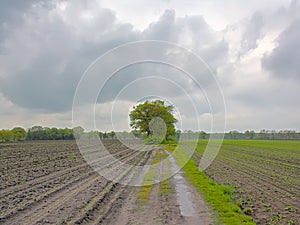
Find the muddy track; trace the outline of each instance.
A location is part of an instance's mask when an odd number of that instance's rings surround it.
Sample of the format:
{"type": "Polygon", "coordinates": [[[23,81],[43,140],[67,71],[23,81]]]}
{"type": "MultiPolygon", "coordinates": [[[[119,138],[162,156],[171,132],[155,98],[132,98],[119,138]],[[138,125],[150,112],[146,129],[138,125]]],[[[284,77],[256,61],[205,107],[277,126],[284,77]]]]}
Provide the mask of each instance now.
{"type": "MultiPolygon", "coordinates": [[[[179,224],[186,225],[209,225],[214,224],[211,215],[211,210],[206,205],[199,194],[185,179],[182,175],[178,173],[168,179],[150,186],[145,193],[145,187],[136,187],[131,190],[127,190],[120,196],[122,205],[114,204],[111,211],[119,212],[103,221],[106,224],[117,225],[140,224],[163,225],[175,225],[179,224]],[[147,200],[145,202],[145,196],[147,200]]],[[[164,173],[173,171],[173,169],[177,171],[177,165],[174,159],[171,156],[169,163],[161,165],[154,169],[149,171],[150,174],[154,173],[154,176],[145,180],[152,179],[153,182],[162,178],[164,173]]],[[[164,160],[164,151],[158,150],[153,157],[154,160],[164,160]]]]}
{"type": "MultiPolygon", "coordinates": [[[[117,182],[122,181],[124,184],[128,183],[138,175],[138,171],[133,171],[130,167],[129,169],[125,171],[113,181],[110,181],[106,186],[104,190],[103,190],[96,196],[76,215],[67,222],[67,224],[76,224],[80,223],[85,222],[85,224],[109,224],[108,221],[117,211],[113,209],[122,207],[123,202],[125,198],[124,196],[129,196],[125,193],[130,193],[133,187],[131,186],[125,186],[117,182]]],[[[136,165],[144,165],[149,158],[151,152],[145,152],[136,165]]]]}
{"type": "MultiPolygon", "coordinates": [[[[78,167],[74,168],[73,173],[67,171],[62,174],[58,178],[56,173],[52,178],[54,179],[43,179],[42,183],[38,181],[36,184],[30,182],[27,187],[19,188],[18,187],[19,191],[7,189],[10,194],[5,193],[8,195],[2,197],[1,201],[4,206],[2,210],[6,210],[6,213],[2,215],[2,218],[5,218],[25,208],[29,205],[42,200],[46,198],[50,195],[59,191],[66,188],[76,182],[86,178],[87,177],[94,173],[86,163],[83,168],[78,167]],[[77,169],[80,168],[81,170],[77,169]]],[[[121,158],[128,158],[128,163],[131,159],[135,158],[137,153],[134,155],[129,155],[131,156],[126,155],[121,158]]],[[[105,169],[104,167],[109,167],[114,165],[114,160],[98,169],[105,169]]],[[[93,162],[98,162],[101,160],[97,160],[93,162]]]]}

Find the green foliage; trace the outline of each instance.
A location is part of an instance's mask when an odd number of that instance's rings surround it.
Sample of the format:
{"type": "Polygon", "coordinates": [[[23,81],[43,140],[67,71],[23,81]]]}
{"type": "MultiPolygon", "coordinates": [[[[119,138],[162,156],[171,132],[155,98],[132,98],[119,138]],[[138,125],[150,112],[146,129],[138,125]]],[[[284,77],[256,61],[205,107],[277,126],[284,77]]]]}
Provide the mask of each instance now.
{"type": "Polygon", "coordinates": [[[291,206],[289,206],[285,208],[285,212],[286,211],[293,213],[297,212],[297,209],[291,206]]]}
{"type": "Polygon", "coordinates": [[[248,207],[244,209],[243,212],[247,215],[252,215],[253,213],[253,212],[252,208],[248,207]]]}
{"type": "Polygon", "coordinates": [[[3,142],[8,142],[13,140],[13,136],[11,131],[9,130],[1,130],[0,133],[0,141],[3,142]]]}
{"type": "Polygon", "coordinates": [[[80,126],[76,126],[78,127],[74,127],[73,130],[75,139],[79,139],[80,137],[84,132],[84,129],[80,126]]]}
{"type": "Polygon", "coordinates": [[[160,182],[159,190],[159,194],[162,195],[167,195],[172,193],[173,191],[171,184],[170,179],[167,179],[167,180],[160,182]]]}
{"type": "Polygon", "coordinates": [[[76,154],[72,154],[74,153],[68,155],[68,159],[77,159],[77,158],[76,154]]]}
{"type": "Polygon", "coordinates": [[[148,137],[147,136],[144,140],[144,143],[147,145],[155,144],[159,144],[163,142],[162,138],[156,135],[152,135],[148,137]]]}
{"type": "Polygon", "coordinates": [[[26,138],[28,140],[69,140],[74,139],[73,132],[73,130],[68,128],[61,129],[57,128],[51,128],[39,126],[34,126],[28,130],[26,138]]]}
{"type": "Polygon", "coordinates": [[[22,185],[26,183],[28,181],[24,178],[23,177],[20,181],[21,186],[22,185]]]}
{"type": "Polygon", "coordinates": [[[0,142],[4,142],[19,141],[24,141],[26,137],[26,131],[21,127],[17,127],[10,130],[0,130],[0,142]]]}
{"type": "Polygon", "coordinates": [[[147,101],[134,107],[134,108],[130,113],[129,118],[130,116],[130,125],[133,129],[137,130],[141,133],[145,133],[147,137],[152,136],[156,136],[155,139],[163,137],[162,139],[170,140],[174,139],[175,133],[175,128],[174,124],[178,121],[174,118],[173,114],[173,106],[166,106],[164,102],[160,100],[156,100],[151,102],[147,101]]]}
{"type": "Polygon", "coordinates": [[[14,141],[24,141],[26,137],[26,132],[24,128],[20,127],[16,127],[11,130],[13,137],[14,141]]]}

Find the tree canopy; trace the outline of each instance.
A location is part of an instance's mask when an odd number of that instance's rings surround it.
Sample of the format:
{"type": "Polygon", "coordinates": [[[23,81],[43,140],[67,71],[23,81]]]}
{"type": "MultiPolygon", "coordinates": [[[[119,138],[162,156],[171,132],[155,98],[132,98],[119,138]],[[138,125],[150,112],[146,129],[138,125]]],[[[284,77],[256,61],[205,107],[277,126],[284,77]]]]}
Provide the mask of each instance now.
{"type": "Polygon", "coordinates": [[[24,141],[26,137],[26,132],[24,128],[20,127],[16,127],[11,130],[0,130],[0,142],[18,141],[24,141]]]}
{"type": "Polygon", "coordinates": [[[171,105],[165,105],[164,101],[158,100],[153,101],[147,101],[134,107],[129,116],[130,118],[130,126],[134,129],[138,131],[147,135],[147,137],[156,135],[160,136],[164,135],[164,139],[169,140],[174,138],[175,134],[175,127],[174,125],[177,121],[173,114],[174,107],[171,105]]]}

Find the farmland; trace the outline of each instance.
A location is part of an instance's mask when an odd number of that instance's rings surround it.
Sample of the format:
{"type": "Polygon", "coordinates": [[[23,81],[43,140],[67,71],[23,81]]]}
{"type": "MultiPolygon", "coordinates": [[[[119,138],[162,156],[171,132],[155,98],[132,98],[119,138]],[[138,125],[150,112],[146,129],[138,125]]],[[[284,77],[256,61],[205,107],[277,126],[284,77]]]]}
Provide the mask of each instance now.
{"type": "MultiPolygon", "coordinates": [[[[245,213],[253,216],[258,224],[300,224],[300,141],[274,141],[252,140],[225,140],[213,164],[204,172],[211,178],[221,184],[230,185],[235,189],[234,196],[236,203],[243,209],[245,213]]],[[[198,163],[208,141],[200,141],[193,159],[198,163]]]]}
{"type": "MultiPolygon", "coordinates": [[[[200,218],[207,225],[212,221],[210,208],[202,200],[198,193],[181,176],[179,180],[172,178],[161,183],[153,184],[155,179],[161,175],[159,170],[149,171],[145,178],[146,186],[139,187],[124,185],[128,182],[140,177],[139,171],[130,169],[122,171],[112,180],[108,180],[101,176],[90,167],[81,156],[75,141],[32,141],[34,142],[4,143],[0,145],[1,184],[0,189],[0,224],[26,224],[30,225],[35,224],[147,224],[198,224],[200,218]],[[179,198],[181,194],[177,186],[183,187],[188,191],[189,199],[185,198],[183,203],[179,198]],[[186,207],[193,210],[193,217],[187,217],[181,211],[186,207]],[[191,201],[198,198],[200,201],[191,201]]],[[[102,141],[108,151],[107,155],[112,156],[128,165],[141,165],[159,163],[166,155],[164,147],[146,146],[147,150],[139,151],[130,149],[117,140],[102,141]]],[[[103,171],[113,174],[117,168],[115,160],[108,160],[105,155],[99,158],[94,158],[93,163],[98,163],[103,171]]],[[[93,148],[88,150],[93,153],[93,148]]]]}
{"type": "MultiPolygon", "coordinates": [[[[35,142],[2,144],[0,147],[1,158],[0,205],[0,224],[61,224],[66,223],[71,224],[92,221],[95,223],[103,221],[110,210],[112,206],[117,207],[119,203],[115,200],[120,196],[131,191],[130,187],[126,189],[121,185],[114,183],[129,176],[133,176],[129,170],[125,172],[113,182],[105,179],[97,174],[89,165],[85,163],[80,154],[74,141],[44,141],[40,142],[35,142]]],[[[134,152],[117,142],[106,142],[106,146],[115,157],[121,159],[127,163],[134,163],[138,165],[144,164],[149,157],[149,152],[134,152]]],[[[112,163],[107,162],[105,166],[109,167],[112,163]]]]}
{"type": "MultiPolygon", "coordinates": [[[[198,171],[197,165],[207,144],[207,140],[200,140],[192,159],[179,174],[157,184],[150,185],[160,174],[160,170],[149,171],[144,180],[148,185],[140,187],[127,186],[120,184],[137,176],[137,171],[127,170],[122,173],[112,181],[106,179],[94,171],[85,161],[79,151],[75,141],[40,141],[13,143],[1,143],[0,148],[0,224],[7,224],[183,224],[198,224],[200,217],[204,224],[219,224],[219,220],[226,224],[253,224],[251,218],[246,216],[241,212],[254,218],[257,224],[300,224],[299,204],[300,192],[300,141],[225,140],[215,160],[204,173],[198,171]],[[198,216],[196,222],[183,215],[186,211],[185,207],[192,207],[198,216]],[[186,201],[186,189],[192,202],[186,201]],[[199,194],[203,196],[204,202],[199,194]],[[218,186],[222,184],[228,186],[218,186]]],[[[171,167],[175,162],[170,155],[175,146],[150,147],[150,151],[138,151],[130,149],[117,140],[103,141],[110,154],[124,163],[132,165],[149,165],[167,159],[171,167]]],[[[104,156],[101,164],[103,171],[110,172],[115,169],[114,161],[106,161],[104,156]]],[[[182,155],[174,156],[177,160],[181,160],[182,155]]],[[[184,145],[189,146],[190,141],[185,141],[184,145]]]]}

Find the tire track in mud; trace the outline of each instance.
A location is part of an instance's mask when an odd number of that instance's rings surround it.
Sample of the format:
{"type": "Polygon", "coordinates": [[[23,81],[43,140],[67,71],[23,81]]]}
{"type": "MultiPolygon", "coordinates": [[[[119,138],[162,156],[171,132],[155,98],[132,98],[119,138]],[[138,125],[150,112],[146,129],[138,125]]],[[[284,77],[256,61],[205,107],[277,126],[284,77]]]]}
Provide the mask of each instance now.
{"type": "MultiPolygon", "coordinates": [[[[23,192],[27,190],[28,189],[32,189],[37,185],[41,184],[54,180],[57,182],[57,177],[61,178],[61,176],[67,176],[67,175],[72,173],[73,172],[80,172],[81,169],[91,169],[91,165],[104,161],[109,157],[111,157],[112,155],[107,154],[106,156],[102,156],[99,160],[96,160],[90,161],[90,164],[86,164],[88,163],[81,161],[84,162],[80,164],[66,169],[57,171],[44,176],[41,176],[32,180],[27,181],[25,184],[20,185],[16,185],[12,187],[9,186],[5,189],[0,191],[0,198],[2,198],[6,197],[10,195],[16,194],[19,192],[23,192]]],[[[114,154],[114,155],[112,156],[117,158],[122,160],[122,157],[116,157],[116,156],[121,155],[121,156],[125,153],[130,153],[131,153],[131,150],[127,149],[126,150],[120,151],[114,154]]],[[[126,154],[125,155],[124,159],[125,158],[127,157],[126,154]]],[[[115,158],[114,162],[117,161],[115,158]]]]}
{"type": "Polygon", "coordinates": [[[9,207],[8,211],[7,208],[5,212],[6,213],[1,216],[0,221],[2,220],[6,220],[13,216],[15,214],[19,213],[19,212],[31,207],[31,205],[37,204],[37,203],[46,199],[52,195],[77,183],[83,180],[88,177],[95,172],[88,170],[87,172],[82,175],[78,176],[75,175],[73,179],[70,180],[68,176],[66,178],[69,180],[60,182],[59,180],[57,181],[58,185],[53,187],[48,183],[44,183],[40,186],[35,186],[30,190],[26,192],[20,192],[19,195],[11,196],[3,200],[2,199],[3,204],[7,203],[8,208],[9,207]],[[24,202],[22,201],[25,200],[24,202]]]}
{"type": "Polygon", "coordinates": [[[22,185],[36,179],[78,165],[81,161],[80,155],[74,141],[40,141],[37,142],[12,143],[9,149],[1,145],[0,152],[0,171],[1,175],[0,180],[0,193],[10,188],[22,185]],[[75,160],[68,158],[71,154],[77,159],[75,160]]]}
{"type": "Polygon", "coordinates": [[[7,223],[2,224],[10,224],[14,225],[21,224],[27,225],[36,224],[41,224],[48,223],[47,218],[52,211],[56,208],[63,204],[69,199],[74,196],[78,194],[86,188],[91,185],[99,179],[103,180],[96,175],[98,174],[93,174],[93,175],[73,184],[71,187],[63,189],[51,196],[49,196],[44,201],[37,204],[27,210],[24,210],[25,213],[18,214],[13,218],[7,221],[7,223]]]}
{"type": "MultiPolygon", "coordinates": [[[[10,190],[6,191],[11,193],[1,198],[2,206],[2,210],[6,212],[0,216],[0,220],[2,220],[22,210],[23,210],[29,206],[34,203],[42,200],[50,195],[55,193],[71,185],[75,182],[79,181],[92,174],[94,172],[88,164],[84,164],[82,175],[79,170],[77,170],[79,166],[75,167],[73,173],[69,173],[70,171],[61,171],[63,176],[57,179],[57,175],[61,174],[54,174],[53,179],[48,180],[48,179],[42,181],[35,184],[29,183],[27,189],[20,190],[15,192],[11,192],[10,190]],[[25,197],[27,201],[23,202],[25,197]],[[50,183],[54,181],[54,184],[50,183]]],[[[117,160],[112,161],[107,165],[102,166],[102,168],[109,166],[114,164],[117,160]]],[[[106,159],[106,157],[104,157],[99,160],[95,160],[91,163],[97,163],[106,159]]],[[[121,159],[129,157],[126,155],[120,158],[121,159]]],[[[122,151],[121,154],[125,153],[125,151],[122,151]]],[[[119,151],[116,155],[120,155],[119,151]]],[[[126,150],[127,153],[131,151],[126,150]]],[[[133,157],[135,156],[129,156],[133,157]]]]}
{"type": "MultiPolygon", "coordinates": [[[[60,189],[49,194],[40,199],[45,201],[34,202],[31,206],[26,206],[24,212],[16,211],[17,215],[11,218],[3,218],[4,224],[21,224],[26,224],[53,223],[51,224],[63,223],[74,211],[77,212],[80,208],[80,204],[83,208],[86,204],[90,205],[92,201],[96,202],[93,196],[98,192],[102,193],[102,197],[100,196],[98,200],[101,201],[106,198],[108,198],[108,193],[112,192],[118,186],[117,181],[125,176],[128,171],[114,182],[109,182],[95,172],[90,168],[92,175],[88,174],[84,174],[82,179],[67,186],[63,185],[60,189]]],[[[148,152],[133,152],[127,151],[128,154],[118,158],[123,160],[127,163],[133,162],[133,161],[138,159],[142,156],[146,157],[148,152]]],[[[118,168],[113,167],[110,170],[110,166],[116,162],[112,160],[106,167],[106,173],[112,172],[118,168]]]]}
{"type": "MultiPolygon", "coordinates": [[[[126,198],[126,193],[130,193],[134,187],[129,185],[124,185],[129,183],[138,176],[138,171],[132,170],[132,168],[128,168],[114,180],[109,182],[107,186],[94,197],[83,209],[82,211],[73,218],[66,223],[69,224],[76,224],[84,222],[86,224],[109,224],[110,218],[114,216],[115,213],[117,213],[117,209],[121,207],[126,198]],[[118,183],[118,182],[122,181],[122,184],[118,183]]],[[[149,158],[151,152],[143,152],[140,157],[137,161],[137,165],[144,165],[149,158]]]]}
{"type": "MultiPolygon", "coordinates": [[[[114,181],[111,186],[107,180],[100,176],[87,164],[80,164],[80,165],[70,168],[66,171],[61,171],[39,179],[36,183],[32,182],[27,184],[28,189],[35,190],[38,186],[38,184],[44,185],[44,181],[47,186],[53,177],[53,180],[60,185],[55,188],[51,187],[49,191],[43,194],[38,194],[38,199],[36,198],[18,207],[16,202],[12,204],[14,207],[11,211],[6,211],[4,215],[2,214],[0,218],[0,223],[7,224],[34,224],[43,223],[54,218],[56,225],[57,222],[62,223],[72,214],[82,207],[83,208],[93,197],[100,190],[107,190],[109,193],[116,185],[114,181]],[[68,179],[72,174],[75,179],[68,179]],[[67,181],[61,182],[61,181],[67,178],[67,181]],[[81,167],[82,171],[78,171],[81,167]],[[66,213],[59,213],[63,211],[66,213]],[[72,171],[76,173],[74,175],[72,171]]],[[[100,164],[105,166],[104,170],[108,173],[113,170],[120,169],[112,166],[117,160],[122,160],[126,163],[132,163],[146,156],[148,152],[138,151],[133,151],[129,149],[127,149],[116,152],[114,156],[119,156],[113,161],[105,162],[105,156],[100,160],[95,160],[94,163],[98,163],[102,160],[100,164]]],[[[6,189],[0,193],[7,198],[17,196],[26,193],[17,186],[13,188],[13,190],[6,189]]]]}
{"type": "MultiPolygon", "coordinates": [[[[178,169],[174,167],[175,161],[161,157],[159,161],[165,160],[169,161],[165,163],[160,163],[157,167],[149,171],[151,174],[155,171],[155,176],[152,177],[153,181],[162,181],[153,185],[152,184],[149,200],[145,203],[144,201],[140,201],[138,194],[142,191],[143,187],[136,188],[132,190],[130,199],[128,199],[120,211],[119,216],[116,217],[107,224],[117,225],[140,224],[163,225],[169,224],[175,225],[179,224],[184,225],[209,225],[213,224],[211,216],[211,211],[206,205],[196,190],[178,173],[165,181],[166,174],[170,174],[178,169]],[[185,190],[188,194],[184,193],[185,190]],[[168,188],[167,192],[165,188],[168,188]]],[[[152,157],[157,160],[156,156],[152,157]]],[[[145,183],[149,183],[148,179],[145,183]]],[[[162,152],[165,153],[164,149],[162,152]]]]}

